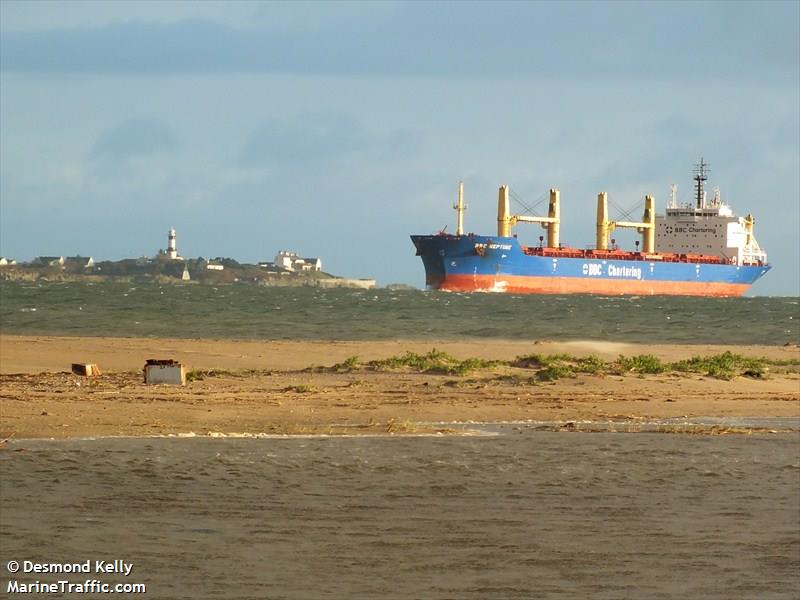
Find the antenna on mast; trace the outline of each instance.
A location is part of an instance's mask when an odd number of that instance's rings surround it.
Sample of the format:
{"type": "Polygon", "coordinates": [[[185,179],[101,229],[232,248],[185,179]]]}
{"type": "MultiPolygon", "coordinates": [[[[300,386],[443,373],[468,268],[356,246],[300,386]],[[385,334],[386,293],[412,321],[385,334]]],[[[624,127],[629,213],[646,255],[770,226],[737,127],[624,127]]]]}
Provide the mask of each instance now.
{"type": "Polygon", "coordinates": [[[706,173],[711,170],[705,168],[709,165],[703,161],[702,156],[699,164],[695,165],[695,175],[694,179],[695,183],[696,199],[696,208],[705,208],[705,200],[704,183],[707,179],[706,173]]]}

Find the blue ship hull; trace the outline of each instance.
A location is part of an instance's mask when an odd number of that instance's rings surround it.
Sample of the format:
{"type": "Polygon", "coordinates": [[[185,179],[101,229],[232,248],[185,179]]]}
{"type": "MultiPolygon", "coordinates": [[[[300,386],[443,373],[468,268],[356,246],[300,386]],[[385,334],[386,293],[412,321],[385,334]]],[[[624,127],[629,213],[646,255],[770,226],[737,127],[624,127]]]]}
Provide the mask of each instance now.
{"type": "Polygon", "coordinates": [[[545,249],[526,249],[513,237],[439,234],[410,236],[426,270],[427,288],[454,291],[490,291],[494,292],[559,294],[582,293],[610,295],[657,295],[740,296],[772,267],[768,264],[740,265],[704,260],[700,257],[668,255],[663,256],[624,252],[545,249]]]}

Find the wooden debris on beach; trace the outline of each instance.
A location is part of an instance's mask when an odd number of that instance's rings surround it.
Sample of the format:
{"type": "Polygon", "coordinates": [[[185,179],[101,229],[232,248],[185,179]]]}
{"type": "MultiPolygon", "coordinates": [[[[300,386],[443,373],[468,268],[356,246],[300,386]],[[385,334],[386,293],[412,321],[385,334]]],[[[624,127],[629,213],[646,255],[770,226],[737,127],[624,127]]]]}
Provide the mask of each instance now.
{"type": "Polygon", "coordinates": [[[72,363],[71,368],[72,373],[78,375],[88,377],[98,376],[101,375],[101,370],[97,364],[89,363],[72,363]]]}
{"type": "Polygon", "coordinates": [[[172,359],[147,359],[143,369],[144,375],[144,382],[147,384],[158,384],[185,385],[186,381],[186,374],[185,369],[181,363],[172,359]]]}

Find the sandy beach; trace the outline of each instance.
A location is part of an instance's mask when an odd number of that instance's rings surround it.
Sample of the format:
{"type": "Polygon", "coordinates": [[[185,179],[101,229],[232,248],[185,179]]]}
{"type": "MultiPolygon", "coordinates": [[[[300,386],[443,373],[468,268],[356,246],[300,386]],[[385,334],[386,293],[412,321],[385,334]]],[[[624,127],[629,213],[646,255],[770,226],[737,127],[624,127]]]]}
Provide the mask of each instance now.
{"type": "Polygon", "coordinates": [[[593,355],[609,361],[623,355],[653,354],[666,362],[730,352],[780,362],[797,362],[800,352],[797,346],[659,346],[601,342],[432,341],[316,342],[18,336],[4,335],[0,337],[0,438],[54,438],[100,436],[198,435],[280,433],[409,433],[445,430],[430,423],[533,421],[615,421],[636,423],[643,420],[710,417],[800,417],[800,377],[797,367],[771,367],[763,377],[736,377],[726,380],[695,373],[625,374],[575,374],[552,381],[538,381],[529,370],[504,365],[476,369],[464,374],[420,372],[405,368],[375,370],[365,364],[410,352],[423,354],[435,348],[461,360],[473,357],[506,362],[525,354],[568,354],[579,358],[593,355]],[[144,385],[140,369],[148,358],[170,358],[179,360],[196,375],[185,387],[144,385]],[[99,378],[83,378],[68,372],[72,362],[98,363],[104,372],[99,378]],[[329,367],[358,355],[359,367],[339,371],[329,367]]]}

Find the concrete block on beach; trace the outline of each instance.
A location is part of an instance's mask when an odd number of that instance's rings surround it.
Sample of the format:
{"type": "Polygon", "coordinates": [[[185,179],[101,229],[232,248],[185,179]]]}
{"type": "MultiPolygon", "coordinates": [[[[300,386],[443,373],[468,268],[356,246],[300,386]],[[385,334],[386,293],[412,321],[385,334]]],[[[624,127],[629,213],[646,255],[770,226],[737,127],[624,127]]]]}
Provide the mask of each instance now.
{"type": "Polygon", "coordinates": [[[186,381],[186,376],[184,367],[179,362],[172,359],[161,360],[157,359],[147,359],[143,369],[144,375],[144,382],[147,384],[160,384],[185,385],[186,381]]]}
{"type": "Polygon", "coordinates": [[[71,369],[72,373],[78,375],[88,377],[98,376],[101,375],[101,370],[97,364],[89,363],[71,363],[71,369]]]}

